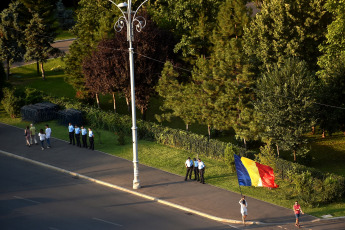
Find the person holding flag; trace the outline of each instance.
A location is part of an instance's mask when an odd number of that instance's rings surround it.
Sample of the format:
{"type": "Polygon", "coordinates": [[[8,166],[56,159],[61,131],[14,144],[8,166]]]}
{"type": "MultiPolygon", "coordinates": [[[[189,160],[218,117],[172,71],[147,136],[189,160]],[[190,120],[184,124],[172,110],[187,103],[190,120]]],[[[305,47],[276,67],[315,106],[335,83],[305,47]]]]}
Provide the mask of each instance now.
{"type": "Polygon", "coordinates": [[[245,200],[245,196],[242,196],[241,201],[240,199],[239,203],[241,207],[242,221],[245,226],[245,220],[248,214],[247,213],[247,201],[245,200]]]}

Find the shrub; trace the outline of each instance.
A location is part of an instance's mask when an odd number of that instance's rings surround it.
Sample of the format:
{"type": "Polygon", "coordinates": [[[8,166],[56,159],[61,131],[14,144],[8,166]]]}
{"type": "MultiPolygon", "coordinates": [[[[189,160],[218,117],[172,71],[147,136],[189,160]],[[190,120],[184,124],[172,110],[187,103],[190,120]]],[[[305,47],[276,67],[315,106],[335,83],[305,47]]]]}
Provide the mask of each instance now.
{"type": "Polygon", "coordinates": [[[11,116],[11,118],[19,117],[20,115],[20,109],[24,103],[23,104],[23,100],[19,92],[14,89],[6,88],[5,89],[4,87],[3,92],[4,97],[1,102],[4,107],[5,111],[11,116]]]}
{"type": "Polygon", "coordinates": [[[234,173],[236,170],[234,157],[234,153],[235,155],[236,153],[235,149],[233,145],[227,145],[224,152],[224,159],[229,168],[231,173],[234,173]]]}
{"type": "Polygon", "coordinates": [[[25,96],[24,101],[26,105],[33,104],[35,104],[43,101],[43,99],[42,92],[37,90],[38,89],[30,88],[26,88],[25,91],[25,96]]]}

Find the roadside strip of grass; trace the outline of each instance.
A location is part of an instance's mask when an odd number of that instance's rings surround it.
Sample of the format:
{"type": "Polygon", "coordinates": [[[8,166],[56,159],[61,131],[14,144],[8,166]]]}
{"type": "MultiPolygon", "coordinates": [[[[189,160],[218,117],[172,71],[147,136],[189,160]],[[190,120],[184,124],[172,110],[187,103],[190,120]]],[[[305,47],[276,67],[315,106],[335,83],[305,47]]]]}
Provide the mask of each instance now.
{"type": "MultiPolygon", "coordinates": [[[[181,181],[185,173],[184,161],[188,156],[196,157],[187,152],[162,145],[152,142],[139,140],[138,145],[139,159],[140,163],[149,166],[182,176],[181,181]]],[[[216,159],[204,156],[200,156],[207,166],[205,176],[206,182],[215,186],[231,191],[239,193],[239,188],[236,173],[229,173],[228,166],[220,159],[216,159]]],[[[283,191],[294,188],[285,181],[277,180],[276,182],[281,186],[277,189],[270,189],[259,187],[241,187],[243,194],[271,203],[288,208],[291,208],[295,198],[287,197],[283,191]]],[[[131,137],[126,137],[126,145],[119,145],[117,141],[117,136],[113,133],[103,130],[94,130],[95,136],[95,148],[100,151],[108,153],[125,159],[132,160],[132,150],[131,137]]],[[[304,208],[304,212],[319,217],[323,215],[330,214],[335,217],[340,216],[345,216],[345,207],[344,200],[339,202],[314,208],[304,208]]],[[[68,141],[67,127],[61,126],[55,121],[48,121],[50,122],[39,123],[35,125],[37,129],[43,128],[46,123],[48,123],[52,129],[52,136],[64,140],[68,141]]],[[[0,122],[12,125],[24,129],[29,123],[18,118],[14,119],[9,118],[0,105],[0,122]]]]}

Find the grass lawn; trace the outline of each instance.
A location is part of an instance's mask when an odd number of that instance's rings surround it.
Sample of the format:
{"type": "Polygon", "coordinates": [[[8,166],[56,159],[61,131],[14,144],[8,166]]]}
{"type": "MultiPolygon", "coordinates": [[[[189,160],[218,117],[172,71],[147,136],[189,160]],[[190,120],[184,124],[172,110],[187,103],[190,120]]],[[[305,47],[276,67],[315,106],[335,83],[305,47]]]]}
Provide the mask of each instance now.
{"type": "Polygon", "coordinates": [[[55,41],[68,39],[75,38],[75,35],[68,31],[69,30],[64,30],[60,29],[58,32],[58,34],[56,38],[55,37],[55,41]]]}
{"type": "MultiPolygon", "coordinates": [[[[157,168],[179,175],[184,176],[185,172],[184,161],[189,156],[193,157],[188,152],[147,141],[139,140],[138,145],[139,159],[140,163],[146,165],[157,168]]],[[[236,174],[229,172],[228,167],[221,159],[217,159],[201,156],[207,167],[205,178],[208,183],[218,187],[239,193],[239,189],[236,174]]],[[[95,149],[106,152],[132,161],[132,150],[131,137],[126,137],[126,145],[119,145],[115,134],[108,131],[100,130],[94,130],[95,134],[95,149]]],[[[278,180],[276,181],[280,188],[271,190],[266,188],[242,187],[242,193],[255,198],[289,208],[293,203],[295,198],[285,197],[281,191],[284,189],[293,189],[293,186],[284,181],[278,180]]],[[[330,214],[334,216],[345,216],[345,205],[344,200],[340,202],[322,206],[315,208],[303,208],[307,213],[319,217],[326,214],[330,214]]],[[[24,129],[29,123],[21,120],[20,118],[10,119],[0,105],[0,122],[10,124],[24,129]]],[[[68,140],[67,127],[58,125],[56,121],[47,122],[53,130],[52,135],[60,139],[68,140]]],[[[36,129],[43,128],[46,122],[36,124],[36,129]]]]}

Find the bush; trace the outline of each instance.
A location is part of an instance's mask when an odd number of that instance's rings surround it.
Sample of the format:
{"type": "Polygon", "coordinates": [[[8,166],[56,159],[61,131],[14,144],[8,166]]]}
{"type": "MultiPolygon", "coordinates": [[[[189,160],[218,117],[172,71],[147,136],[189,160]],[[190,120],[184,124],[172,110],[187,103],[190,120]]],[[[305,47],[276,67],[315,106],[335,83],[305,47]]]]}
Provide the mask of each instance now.
{"type": "Polygon", "coordinates": [[[24,99],[25,105],[34,104],[42,102],[43,100],[42,92],[37,90],[38,89],[30,88],[26,88],[25,91],[25,97],[24,99]]]}
{"type": "Polygon", "coordinates": [[[5,88],[4,87],[3,92],[4,97],[1,102],[5,110],[10,116],[12,118],[19,117],[20,115],[20,109],[24,103],[23,104],[23,100],[20,94],[20,92],[17,92],[15,89],[5,88]]]}
{"type": "Polygon", "coordinates": [[[235,155],[236,153],[235,149],[233,145],[227,145],[224,152],[224,159],[229,168],[231,173],[234,173],[236,170],[234,157],[234,153],[235,155]]]}

